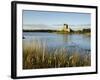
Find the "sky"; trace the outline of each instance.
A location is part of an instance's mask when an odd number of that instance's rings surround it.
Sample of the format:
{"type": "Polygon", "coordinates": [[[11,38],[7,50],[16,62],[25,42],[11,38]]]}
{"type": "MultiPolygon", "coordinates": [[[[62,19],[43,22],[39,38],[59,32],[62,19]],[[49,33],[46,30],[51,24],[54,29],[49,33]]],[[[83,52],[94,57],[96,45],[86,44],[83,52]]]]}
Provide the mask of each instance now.
{"type": "MultiPolygon", "coordinates": [[[[63,24],[73,25],[80,25],[87,24],[91,24],[91,14],[89,13],[80,13],[66,12],[57,12],[51,11],[53,12],[49,11],[38,11],[30,10],[32,11],[28,10],[23,10],[23,29],[58,29],[58,28],[63,26],[63,24]]],[[[74,29],[76,26],[72,26],[70,27],[74,29]]],[[[77,27],[77,28],[81,28],[82,27],[78,26],[77,27]]],[[[85,27],[87,27],[86,25],[85,27]]]]}

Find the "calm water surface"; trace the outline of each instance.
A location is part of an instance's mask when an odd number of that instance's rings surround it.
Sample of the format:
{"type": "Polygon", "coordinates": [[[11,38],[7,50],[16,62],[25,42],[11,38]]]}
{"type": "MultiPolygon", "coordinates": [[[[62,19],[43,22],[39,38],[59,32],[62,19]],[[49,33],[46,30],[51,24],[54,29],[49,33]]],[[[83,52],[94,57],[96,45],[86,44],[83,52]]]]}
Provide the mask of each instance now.
{"type": "Polygon", "coordinates": [[[63,47],[67,49],[68,53],[72,53],[76,51],[77,52],[82,54],[83,53],[90,53],[91,49],[91,43],[90,45],[91,41],[91,37],[87,35],[83,34],[60,34],[54,33],[40,32],[23,32],[23,37],[24,35],[25,39],[23,39],[23,43],[26,44],[30,44],[30,46],[32,42],[36,42],[34,43],[41,41],[41,42],[45,42],[48,48],[51,49],[63,47]]]}

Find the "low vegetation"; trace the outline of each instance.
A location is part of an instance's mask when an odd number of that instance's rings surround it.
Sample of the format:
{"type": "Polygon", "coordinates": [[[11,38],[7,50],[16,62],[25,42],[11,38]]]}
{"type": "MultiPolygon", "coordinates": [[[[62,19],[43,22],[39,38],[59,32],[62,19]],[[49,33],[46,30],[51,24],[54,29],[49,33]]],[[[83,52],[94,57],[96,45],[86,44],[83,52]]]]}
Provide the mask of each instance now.
{"type": "Polygon", "coordinates": [[[49,49],[45,41],[34,41],[36,42],[31,42],[31,46],[30,44],[25,44],[23,41],[23,69],[32,69],[47,68],[53,68],[68,67],[77,67],[90,66],[91,64],[91,55],[89,54],[82,54],[84,55],[77,53],[79,52],[75,52],[72,54],[68,54],[66,49],[64,47],[52,49],[49,49]]]}

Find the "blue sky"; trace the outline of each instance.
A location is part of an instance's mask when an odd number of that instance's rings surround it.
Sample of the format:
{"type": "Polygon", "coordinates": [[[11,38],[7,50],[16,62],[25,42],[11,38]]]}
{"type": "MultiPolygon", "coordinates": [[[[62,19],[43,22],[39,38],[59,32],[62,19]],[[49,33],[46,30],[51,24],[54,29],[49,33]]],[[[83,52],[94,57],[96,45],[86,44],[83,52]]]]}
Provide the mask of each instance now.
{"type": "Polygon", "coordinates": [[[61,25],[65,24],[74,25],[87,24],[91,24],[91,14],[87,13],[80,13],[66,12],[54,12],[40,11],[28,11],[24,10],[23,13],[23,25],[27,25],[29,26],[24,27],[26,26],[23,26],[23,28],[26,27],[24,28],[29,28],[29,27],[33,29],[37,27],[37,28],[41,28],[42,29],[48,27],[46,28],[51,28],[54,29],[52,28],[56,29],[58,26],[56,25],[60,25],[63,24],[61,25]],[[30,25],[34,25],[30,27],[29,25],[30,25]]]}

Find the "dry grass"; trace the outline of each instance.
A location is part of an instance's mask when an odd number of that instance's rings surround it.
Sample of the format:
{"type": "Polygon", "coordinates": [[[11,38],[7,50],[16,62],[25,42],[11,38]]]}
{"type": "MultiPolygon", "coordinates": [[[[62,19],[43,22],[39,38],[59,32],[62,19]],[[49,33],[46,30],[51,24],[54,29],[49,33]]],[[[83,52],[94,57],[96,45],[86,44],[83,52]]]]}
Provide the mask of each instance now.
{"type": "Polygon", "coordinates": [[[46,42],[42,41],[34,41],[36,42],[32,42],[30,46],[30,44],[27,44],[27,45],[23,43],[23,69],[34,69],[39,68],[37,69],[42,68],[52,68],[67,67],[75,67],[86,66],[90,66],[91,64],[91,56],[92,55],[88,54],[81,55],[76,52],[75,52],[72,54],[68,54],[66,49],[63,47],[50,50],[48,48],[46,42]]]}

